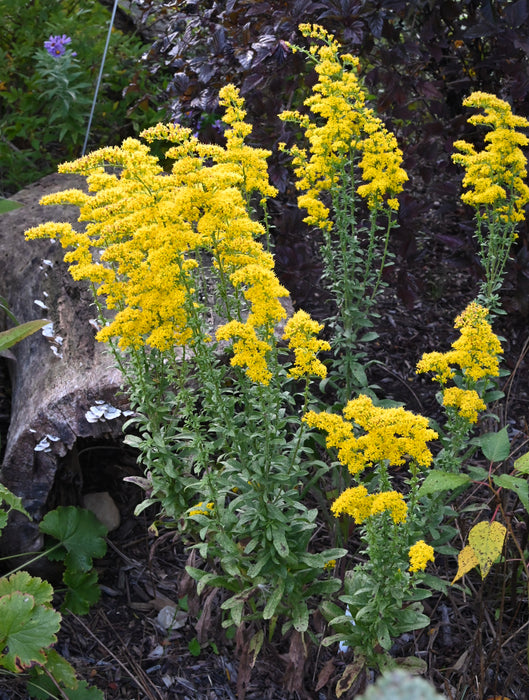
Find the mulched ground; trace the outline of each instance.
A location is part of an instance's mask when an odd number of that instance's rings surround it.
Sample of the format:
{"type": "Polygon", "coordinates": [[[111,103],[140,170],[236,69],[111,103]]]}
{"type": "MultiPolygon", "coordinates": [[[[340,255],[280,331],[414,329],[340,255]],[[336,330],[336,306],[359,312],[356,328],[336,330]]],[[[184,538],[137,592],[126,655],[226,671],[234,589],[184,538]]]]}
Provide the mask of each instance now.
{"type": "MultiPolygon", "coordinates": [[[[102,689],[107,700],[209,700],[236,699],[238,665],[235,639],[225,639],[220,623],[221,592],[197,601],[184,571],[187,556],[179,536],[172,531],[161,531],[158,537],[149,532],[150,512],[134,518],[133,510],[139,496],[135,487],[122,481],[124,475],[136,472],[134,454],[118,445],[101,445],[99,450],[84,453],[86,475],[97,481],[105,473],[104,483],[97,485],[111,491],[123,517],[120,528],[110,535],[107,556],[97,563],[102,589],[101,601],[83,618],[65,616],[57,648],[77,668],[79,675],[102,689]],[[183,626],[166,631],[157,620],[161,608],[176,604],[183,626]],[[204,610],[202,624],[197,625],[199,610],[204,610]]],[[[428,676],[448,698],[469,700],[498,697],[522,700],[528,697],[527,638],[528,630],[527,597],[523,582],[512,563],[494,568],[482,585],[477,576],[466,576],[470,596],[454,589],[447,596],[435,595],[424,604],[432,620],[431,627],[397,640],[393,651],[396,656],[415,655],[428,663],[428,676]]],[[[376,328],[380,337],[370,345],[369,356],[381,362],[370,369],[370,380],[380,386],[382,395],[404,402],[408,409],[435,417],[440,413],[434,397],[435,387],[428,378],[414,376],[414,366],[424,351],[446,350],[455,336],[453,321],[475,295],[476,281],[472,262],[439,244],[418,252],[408,269],[409,291],[408,304],[394,294],[394,283],[384,293],[376,328]]],[[[311,646],[303,678],[303,689],[291,694],[285,690],[284,677],[296,672],[289,664],[288,646],[274,642],[265,646],[256,663],[245,692],[248,700],[326,699],[335,697],[334,689],[347,664],[352,662],[352,654],[311,646]]],[[[527,350],[527,319],[517,298],[518,287],[511,287],[504,303],[511,312],[502,319],[499,331],[505,338],[505,363],[512,374],[506,385],[507,399],[501,418],[510,428],[515,448],[529,439],[527,421],[529,394],[527,350]]],[[[318,283],[318,270],[303,247],[294,248],[288,243],[278,250],[279,269],[301,307],[320,317],[325,315],[325,295],[318,283]],[[288,263],[295,255],[297,268],[288,263]]],[[[0,429],[5,436],[9,411],[9,385],[5,368],[0,368],[0,429]]],[[[26,697],[23,686],[10,677],[0,677],[0,700],[26,697]]],[[[437,557],[437,573],[450,580],[455,573],[455,558],[437,557]]],[[[487,494],[476,488],[464,501],[486,504],[487,494]]],[[[343,698],[353,698],[371,678],[362,677],[343,698]]],[[[527,521],[527,514],[519,516],[521,538],[527,521]]],[[[470,513],[465,522],[470,528],[476,514],[470,513]]]]}

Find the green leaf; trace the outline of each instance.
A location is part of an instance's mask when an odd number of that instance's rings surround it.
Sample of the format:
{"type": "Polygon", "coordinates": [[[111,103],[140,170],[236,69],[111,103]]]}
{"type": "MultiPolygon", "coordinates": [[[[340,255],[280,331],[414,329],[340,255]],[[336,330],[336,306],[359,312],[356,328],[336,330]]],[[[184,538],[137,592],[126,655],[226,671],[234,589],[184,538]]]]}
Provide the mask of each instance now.
{"type": "Polygon", "coordinates": [[[264,639],[264,631],[261,629],[256,632],[252,637],[249,644],[248,649],[251,660],[250,663],[250,667],[253,668],[257,659],[257,657],[262,647],[264,639]]]}
{"type": "Polygon", "coordinates": [[[284,530],[277,528],[272,529],[273,541],[272,539],[273,545],[277,552],[282,558],[286,558],[289,554],[290,551],[286,539],[284,530]]]}
{"type": "Polygon", "coordinates": [[[500,390],[493,390],[486,392],[483,396],[483,400],[486,404],[490,404],[496,401],[502,400],[505,396],[504,392],[500,390]]]}
{"type": "Polygon", "coordinates": [[[21,498],[15,495],[8,489],[2,484],[0,484],[0,501],[3,501],[10,508],[15,510],[25,515],[30,519],[32,518],[23,506],[21,498]]]}
{"type": "Polygon", "coordinates": [[[41,578],[31,576],[27,571],[20,571],[8,577],[4,577],[0,579],[0,597],[16,592],[25,594],[26,593],[32,596],[36,605],[45,605],[50,604],[54,593],[53,588],[47,581],[43,581],[41,578]]]}
{"type": "Polygon", "coordinates": [[[518,471],[525,474],[529,474],[529,452],[517,459],[514,463],[514,468],[518,471]]]}
{"type": "Polygon", "coordinates": [[[489,471],[481,467],[474,465],[468,465],[468,472],[473,481],[481,481],[488,482],[489,475],[489,471]]]}
{"type": "Polygon", "coordinates": [[[347,554],[347,550],[342,548],[334,548],[318,553],[304,553],[298,556],[300,560],[312,568],[323,568],[330,561],[339,559],[347,554]]]}
{"type": "Polygon", "coordinates": [[[76,689],[71,689],[63,690],[69,700],[104,700],[104,695],[102,691],[94,687],[89,687],[85,681],[80,681],[76,689]]]}
{"type": "Polygon", "coordinates": [[[471,480],[469,476],[465,474],[446,472],[439,470],[431,470],[419,489],[418,493],[419,497],[431,494],[455,489],[466,484],[470,484],[471,480]]]}
{"type": "Polygon", "coordinates": [[[250,578],[254,579],[261,571],[266,564],[270,561],[271,557],[269,551],[262,556],[259,557],[248,569],[247,574],[250,578]]]}
{"type": "Polygon", "coordinates": [[[36,604],[33,596],[26,593],[16,592],[0,598],[0,647],[5,653],[0,654],[0,665],[15,673],[21,672],[35,663],[43,665],[46,661],[46,656],[43,650],[55,643],[57,639],[56,634],[60,627],[61,615],[51,608],[36,604]]]}
{"type": "Polygon", "coordinates": [[[391,648],[392,643],[388,628],[385,622],[380,619],[377,624],[377,638],[381,647],[387,651],[391,648]]]}
{"type": "Polygon", "coordinates": [[[2,332],[0,332],[0,351],[6,350],[20,341],[36,332],[50,321],[46,320],[38,319],[24,323],[2,332]]]}
{"type": "Polygon", "coordinates": [[[292,617],[294,628],[299,632],[304,632],[308,629],[309,619],[309,611],[306,603],[302,600],[297,603],[294,608],[292,612],[292,617]]]}
{"type": "Polygon", "coordinates": [[[61,506],[46,514],[39,526],[41,532],[50,535],[60,541],[64,548],[47,555],[49,558],[63,560],[67,569],[75,569],[81,571],[87,571],[92,568],[92,559],[103,557],[106,552],[106,543],[104,538],[107,533],[107,529],[96,517],[91,511],[70,506],[66,507],[61,506]]]}
{"type": "Polygon", "coordinates": [[[404,670],[408,673],[414,675],[421,675],[426,673],[428,667],[426,661],[413,656],[406,657],[402,657],[393,659],[397,665],[397,667],[404,670]]]}
{"type": "Polygon", "coordinates": [[[481,448],[483,453],[488,460],[492,462],[497,462],[506,460],[510,453],[510,444],[506,426],[499,431],[487,433],[476,438],[476,442],[481,448]]]}
{"type": "Polygon", "coordinates": [[[394,625],[392,625],[392,632],[395,637],[406,632],[423,628],[430,624],[430,618],[420,611],[420,604],[413,604],[394,613],[397,619],[394,625]]]}
{"type": "Polygon", "coordinates": [[[68,610],[77,615],[83,615],[87,613],[92,605],[99,600],[101,592],[98,583],[98,576],[96,571],[83,572],[76,570],[67,569],[64,573],[63,580],[68,587],[64,602],[62,606],[63,611],[68,610]]]}
{"type": "Polygon", "coordinates": [[[280,580],[277,587],[275,589],[271,594],[266,604],[262,615],[264,619],[271,619],[275,612],[280,602],[283,595],[285,585],[283,580],[280,580]]]}
{"type": "Polygon", "coordinates": [[[498,486],[515,492],[526,511],[529,513],[529,490],[528,483],[526,479],[505,474],[492,476],[494,483],[498,486]]]}
{"type": "Polygon", "coordinates": [[[197,657],[200,655],[201,651],[201,647],[200,643],[196,637],[195,636],[188,644],[188,649],[192,656],[197,657]]]}
{"type": "MultiPolygon", "coordinates": [[[[46,660],[45,667],[47,672],[52,675],[54,680],[47,675],[43,668],[39,666],[35,666],[30,669],[27,690],[29,695],[40,700],[49,700],[47,698],[56,696],[57,689],[55,682],[60,685],[67,697],[73,697],[69,695],[70,690],[77,690],[79,685],[74,668],[54,649],[49,649],[46,654],[46,660]]],[[[100,696],[84,696],[87,697],[102,697],[100,696]]]]}

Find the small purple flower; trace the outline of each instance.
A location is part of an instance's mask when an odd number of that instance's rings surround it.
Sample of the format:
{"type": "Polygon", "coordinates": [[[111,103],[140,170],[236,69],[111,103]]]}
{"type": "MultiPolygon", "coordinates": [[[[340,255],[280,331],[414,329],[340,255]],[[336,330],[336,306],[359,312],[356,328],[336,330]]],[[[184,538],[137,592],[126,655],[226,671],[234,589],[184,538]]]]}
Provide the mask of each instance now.
{"type": "Polygon", "coordinates": [[[66,50],[66,46],[71,43],[71,38],[64,34],[61,36],[50,36],[48,41],[44,41],[44,46],[50,55],[56,57],[60,56],[64,54],[66,50]]]}

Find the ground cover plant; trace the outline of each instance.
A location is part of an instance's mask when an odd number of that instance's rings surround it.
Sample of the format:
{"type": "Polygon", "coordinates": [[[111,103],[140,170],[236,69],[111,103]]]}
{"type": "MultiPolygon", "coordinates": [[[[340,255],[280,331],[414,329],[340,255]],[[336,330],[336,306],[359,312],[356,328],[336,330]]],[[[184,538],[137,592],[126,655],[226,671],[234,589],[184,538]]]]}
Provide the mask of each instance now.
{"type": "MultiPolygon", "coordinates": [[[[47,513],[39,525],[40,532],[53,538],[46,549],[35,555],[21,553],[2,558],[3,561],[23,558],[23,564],[16,565],[0,577],[0,647],[0,673],[14,675],[26,673],[28,680],[27,690],[30,696],[39,698],[54,697],[57,692],[64,698],[82,698],[97,700],[103,696],[98,689],[87,687],[86,682],[78,680],[74,669],[54,648],[62,620],[61,613],[52,606],[55,590],[50,583],[37,576],[31,575],[25,569],[42,558],[64,562],[62,581],[66,587],[61,610],[84,615],[99,598],[100,590],[97,584],[97,574],[93,568],[93,558],[102,556],[106,550],[106,529],[91,512],[71,507],[60,507],[47,513]]],[[[40,329],[47,322],[38,320],[19,324],[2,299],[1,306],[16,325],[0,334],[0,351],[4,351],[40,329]]],[[[0,536],[11,515],[15,513],[30,518],[19,497],[0,484],[0,536]]]]}
{"type": "MultiPolygon", "coordinates": [[[[322,643],[349,645],[356,655],[339,684],[344,693],[370,669],[384,670],[398,663],[424,668],[424,662],[390,654],[396,638],[430,624],[422,603],[435,591],[448,591],[449,582],[424,571],[436,555],[456,556],[456,497],[473,484],[487,482],[499,504],[496,514],[471,532],[454,582],[479,563],[484,578],[502,551],[506,528],[517,543],[524,577],[526,559],[513,527],[514,512],[501,507],[505,490],[527,503],[524,459],[515,462],[515,474],[493,474],[492,465],[509,459],[507,429],[474,434],[480,416],[502,397],[497,384],[502,346],[492,327],[501,310],[498,294],[526,194],[523,119],[513,115],[508,103],[488,93],[473,92],[467,104],[486,111],[470,120],[489,126],[483,150],[459,140],[456,161],[465,168],[466,197],[476,210],[477,232],[487,279],[454,322],[459,335],[448,351],[424,354],[417,371],[433,373],[446,419],[436,423],[386,399],[368,382],[363,359],[364,345],[377,339],[371,331],[400,195],[407,177],[396,138],[376,114],[358,71],[358,59],[343,51],[331,33],[316,25],[302,25],[301,32],[311,42],[305,56],[315,64],[317,80],[300,109],[283,112],[281,118],[299,127],[297,145],[283,148],[291,155],[307,223],[323,230],[324,279],[337,312],[327,319],[329,341],[319,338],[323,326],[300,309],[288,317],[281,300],[289,295],[276,276],[269,238],[268,199],[277,194],[267,175],[268,150],[247,145],[251,132],[239,90],[230,84],[220,89],[224,143],[205,144],[188,128],[176,124],[158,125],[116,147],[105,147],[60,168],[87,176],[91,195],[75,190],[47,197],[43,203],[77,203],[87,227],[81,234],[65,224],[47,224],[28,232],[28,237],[59,237],[75,278],[90,280],[100,313],[99,339],[108,343],[123,373],[134,411],[128,442],[140,451],[145,499],[136,512],[155,505],[160,509],[156,527],[176,527],[192,553],[187,570],[199,589],[224,588],[223,627],[236,633],[241,659],[237,688],[242,698],[255,659],[265,644],[284,637],[293,656],[303,659],[309,646],[323,641],[315,621],[323,614],[333,632],[322,643]],[[149,145],[168,142],[164,157],[173,164],[165,171],[149,145]],[[481,449],[492,468],[479,471],[471,460],[481,449]],[[357,549],[349,550],[352,526],[357,549]],[[315,538],[316,529],[324,527],[326,535],[315,538]]],[[[298,691],[303,679],[293,673],[288,690],[298,691]]]]}
{"type": "MultiPolygon", "coordinates": [[[[75,0],[28,3],[16,0],[1,0],[0,7],[3,25],[0,49],[0,196],[7,196],[43,175],[54,171],[59,162],[79,155],[84,141],[110,19],[110,12],[96,0],[80,3],[75,0]]],[[[88,144],[91,149],[98,144],[119,142],[127,135],[159,120],[156,94],[163,90],[163,71],[154,80],[140,60],[146,47],[138,36],[128,35],[116,30],[112,34],[88,144]]]]}

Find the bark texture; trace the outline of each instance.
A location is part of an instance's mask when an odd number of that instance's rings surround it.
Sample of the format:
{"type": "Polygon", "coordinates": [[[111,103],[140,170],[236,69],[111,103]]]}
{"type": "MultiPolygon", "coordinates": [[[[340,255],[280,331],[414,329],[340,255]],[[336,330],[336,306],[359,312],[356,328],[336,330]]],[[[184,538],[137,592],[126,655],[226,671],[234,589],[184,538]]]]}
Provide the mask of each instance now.
{"type": "MultiPolygon", "coordinates": [[[[24,230],[46,221],[69,221],[77,228],[78,208],[73,206],[40,206],[39,201],[44,194],[72,188],[86,188],[85,177],[55,174],[45,177],[12,197],[24,206],[0,216],[0,294],[5,297],[19,322],[45,317],[53,323],[53,334],[47,338],[40,331],[11,348],[9,364],[12,387],[11,417],[4,458],[0,473],[0,481],[22,498],[26,508],[37,521],[42,518],[53,489],[59,489],[58,477],[81,496],[82,475],[74,453],[78,438],[96,439],[117,437],[121,432],[122,420],[88,422],[85,415],[98,399],[124,409],[123,398],[115,396],[122,381],[104,345],[95,340],[95,329],[89,322],[97,316],[87,284],[73,281],[63,260],[63,250],[58,241],[25,241],[24,230]],[[44,438],[50,446],[43,450],[34,450],[44,438]]],[[[24,551],[38,546],[38,535],[35,524],[17,517],[3,535],[0,545],[4,551],[24,551]]]]}

